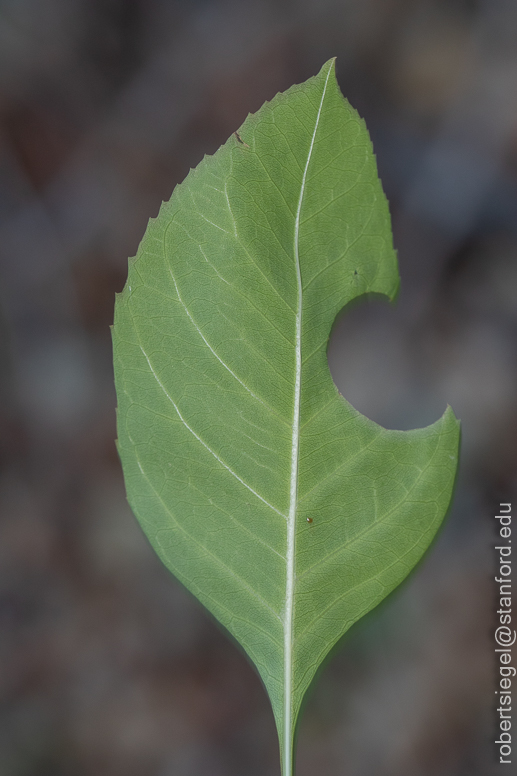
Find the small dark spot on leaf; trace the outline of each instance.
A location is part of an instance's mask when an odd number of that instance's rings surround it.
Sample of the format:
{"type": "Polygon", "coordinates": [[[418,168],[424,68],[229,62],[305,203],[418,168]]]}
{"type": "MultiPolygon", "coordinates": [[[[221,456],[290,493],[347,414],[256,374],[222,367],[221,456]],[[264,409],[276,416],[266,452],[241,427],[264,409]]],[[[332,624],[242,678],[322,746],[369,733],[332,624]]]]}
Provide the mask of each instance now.
{"type": "Polygon", "coordinates": [[[233,135],[235,136],[239,143],[247,148],[251,147],[248,144],[244,142],[237,131],[234,131],[233,135]]]}

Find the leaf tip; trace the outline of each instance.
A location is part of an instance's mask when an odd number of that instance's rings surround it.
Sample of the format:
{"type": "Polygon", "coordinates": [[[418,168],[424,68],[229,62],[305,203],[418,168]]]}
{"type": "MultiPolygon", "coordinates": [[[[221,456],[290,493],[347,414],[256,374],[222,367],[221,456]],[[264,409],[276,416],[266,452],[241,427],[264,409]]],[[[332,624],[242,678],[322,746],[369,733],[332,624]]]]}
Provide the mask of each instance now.
{"type": "Polygon", "coordinates": [[[337,57],[335,56],[326,61],[321,69],[319,74],[323,76],[332,75],[336,78],[336,63],[337,57]]]}

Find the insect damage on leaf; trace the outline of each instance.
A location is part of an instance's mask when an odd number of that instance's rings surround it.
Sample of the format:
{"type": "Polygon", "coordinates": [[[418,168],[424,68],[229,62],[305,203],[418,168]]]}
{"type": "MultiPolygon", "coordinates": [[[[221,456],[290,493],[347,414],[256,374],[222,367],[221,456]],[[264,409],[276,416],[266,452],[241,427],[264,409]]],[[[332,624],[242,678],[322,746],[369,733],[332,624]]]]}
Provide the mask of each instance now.
{"type": "Polygon", "coordinates": [[[451,497],[458,457],[459,425],[450,409],[430,427],[406,432],[386,430],[360,414],[338,393],[329,371],[326,352],[331,327],[339,311],[353,299],[369,292],[395,298],[399,282],[388,209],[365,124],[340,94],[331,59],[316,76],[265,103],[212,157],[204,157],[150,223],[129,271],[128,285],[117,299],[113,335],[118,408],[118,442],[130,504],[159,557],[177,577],[239,641],[256,666],[269,693],[278,730],[284,776],[291,774],[294,731],[302,699],[318,668],[338,639],[406,577],[430,544],[443,519],[451,497]]]}
{"type": "Polygon", "coordinates": [[[240,134],[236,131],[235,130],[233,134],[240,144],[241,144],[247,148],[250,148],[250,146],[242,140],[240,134]]]}

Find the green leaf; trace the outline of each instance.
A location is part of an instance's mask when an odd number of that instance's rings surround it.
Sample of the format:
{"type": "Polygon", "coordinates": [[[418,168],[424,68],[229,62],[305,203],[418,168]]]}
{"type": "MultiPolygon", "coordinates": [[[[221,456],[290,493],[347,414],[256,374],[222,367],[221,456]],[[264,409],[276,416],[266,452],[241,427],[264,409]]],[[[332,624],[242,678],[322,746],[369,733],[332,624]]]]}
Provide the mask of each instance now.
{"type": "Polygon", "coordinates": [[[343,306],[360,295],[375,292],[394,299],[399,282],[388,209],[365,124],[340,94],[331,60],[315,77],[278,95],[245,122],[212,157],[205,157],[150,223],[130,269],[127,285],[117,300],[113,335],[118,403],[118,436],[129,501],[147,536],[163,562],[238,640],[258,669],[269,694],[278,728],[284,776],[291,775],[293,736],[302,698],[323,659],[339,638],[405,578],[432,541],[450,502],[458,457],[459,425],[450,409],[431,427],[407,432],[386,430],[360,414],[338,393],[329,371],[326,353],[332,323],[343,306]]]}

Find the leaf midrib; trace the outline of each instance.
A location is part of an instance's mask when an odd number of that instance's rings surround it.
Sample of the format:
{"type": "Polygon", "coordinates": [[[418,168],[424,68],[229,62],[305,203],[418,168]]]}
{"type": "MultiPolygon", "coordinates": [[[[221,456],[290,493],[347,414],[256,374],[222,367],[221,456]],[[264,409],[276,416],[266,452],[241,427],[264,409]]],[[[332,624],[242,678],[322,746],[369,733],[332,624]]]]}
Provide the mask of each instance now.
{"type": "Polygon", "coordinates": [[[292,769],[292,679],[292,666],[294,611],[295,563],[295,539],[298,481],[298,469],[300,426],[302,353],[302,315],[303,293],[299,252],[299,240],[300,218],[307,176],[331,70],[329,66],[322,94],[302,179],[295,220],[293,242],[298,294],[297,300],[295,362],[295,383],[293,411],[291,455],[290,498],[287,525],[287,558],[284,630],[284,737],[283,746],[284,776],[290,776],[292,769]]]}

